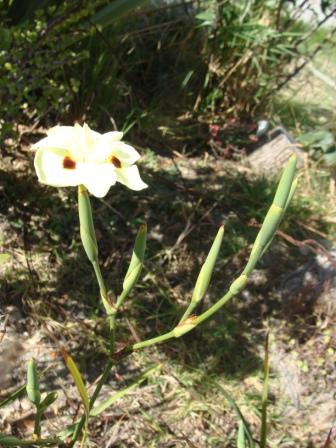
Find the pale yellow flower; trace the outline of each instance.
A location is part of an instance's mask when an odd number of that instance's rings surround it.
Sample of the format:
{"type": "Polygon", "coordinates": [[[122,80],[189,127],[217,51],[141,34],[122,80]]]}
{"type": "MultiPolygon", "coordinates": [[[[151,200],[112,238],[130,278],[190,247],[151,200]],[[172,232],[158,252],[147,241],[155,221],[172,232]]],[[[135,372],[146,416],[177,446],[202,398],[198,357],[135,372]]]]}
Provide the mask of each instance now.
{"type": "Polygon", "coordinates": [[[135,162],[141,157],[133,147],[122,142],[123,132],[110,132],[103,134],[91,130],[87,124],[81,126],[77,124],[73,126],[57,126],[47,131],[47,136],[34,145],[37,150],[34,162],[36,172],[41,183],[57,187],[63,187],[83,185],[88,189],[91,194],[97,197],[104,197],[110,189],[117,181],[134,190],[140,190],[147,187],[141,178],[135,162]]]}

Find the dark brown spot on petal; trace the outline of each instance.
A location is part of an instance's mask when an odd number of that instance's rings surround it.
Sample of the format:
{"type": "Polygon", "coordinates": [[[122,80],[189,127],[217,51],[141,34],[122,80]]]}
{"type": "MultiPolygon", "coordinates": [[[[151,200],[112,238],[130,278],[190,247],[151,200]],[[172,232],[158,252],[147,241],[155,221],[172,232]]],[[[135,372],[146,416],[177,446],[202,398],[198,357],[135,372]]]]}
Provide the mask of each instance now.
{"type": "Polygon", "coordinates": [[[63,160],[63,168],[66,169],[75,169],[76,167],[76,162],[73,160],[68,156],[66,156],[63,160]]]}
{"type": "Polygon", "coordinates": [[[112,164],[117,168],[121,168],[121,164],[120,160],[117,157],[113,156],[112,155],[111,160],[112,164]]]}

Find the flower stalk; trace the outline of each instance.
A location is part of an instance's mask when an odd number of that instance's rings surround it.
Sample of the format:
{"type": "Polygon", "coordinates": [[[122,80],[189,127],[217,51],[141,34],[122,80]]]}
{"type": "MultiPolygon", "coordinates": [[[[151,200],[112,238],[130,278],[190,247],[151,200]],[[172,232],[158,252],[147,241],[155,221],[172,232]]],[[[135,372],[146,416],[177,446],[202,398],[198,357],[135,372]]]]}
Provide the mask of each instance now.
{"type": "MultiPolygon", "coordinates": [[[[121,142],[122,134],[114,132],[102,134],[93,131],[87,126],[57,127],[50,130],[47,137],[36,144],[35,166],[39,179],[43,183],[54,186],[78,186],[78,208],[81,240],[86,254],[93,267],[99,288],[101,300],[109,322],[110,340],[110,357],[90,399],[79,371],[71,357],[65,353],[65,362],[73,377],[84,405],[85,412],[80,419],[57,436],[61,438],[71,437],[68,447],[73,448],[82,432],[84,445],[88,434],[88,425],[89,417],[98,415],[117,399],[117,394],[94,408],[95,403],[115,363],[136,351],[180,337],[191,331],[214,314],[230,300],[241,292],[247,284],[252,271],[271,243],[295,191],[297,182],[295,178],[296,156],[291,156],[283,172],[273,201],[253,245],[245,267],[241,273],[232,283],[224,295],[205,311],[198,315],[192,315],[197,306],[204,298],[208,289],[219,253],[224,233],[224,226],[220,227],[206,259],[200,270],[190,303],[179,322],[172,330],[155,337],[129,345],[116,353],[115,348],[116,318],[118,311],[138,281],[143,265],[146,246],[147,230],[145,225],[140,226],[135,242],[129,267],[125,276],[121,293],[113,303],[104,281],[98,258],[99,253],[90,201],[89,192],[98,197],[103,197],[117,180],[132,189],[140,190],[146,186],[141,179],[135,163],[140,156],[135,149],[121,142]]],[[[41,418],[45,410],[56,398],[56,394],[48,394],[42,402],[36,366],[33,360],[28,364],[27,383],[27,395],[36,407],[35,427],[33,436],[37,442],[41,441],[41,418]]],[[[261,438],[261,445],[265,446],[267,428],[265,416],[261,438]]],[[[263,411],[266,416],[267,402],[267,384],[263,396],[263,411]]],[[[9,437],[5,446],[14,446],[16,439],[9,437]]],[[[265,361],[265,384],[268,379],[268,361],[265,361]]],[[[151,370],[138,379],[134,384],[139,384],[151,370]]]]}
{"type": "MultiPolygon", "coordinates": [[[[261,228],[252,247],[249,259],[243,271],[231,284],[227,292],[207,310],[198,316],[192,316],[183,321],[184,317],[190,309],[190,305],[180,322],[174,329],[162,335],[143,341],[136,343],[124,348],[120,354],[116,353],[116,359],[122,358],[135,351],[157,344],[165,342],[169,340],[187,333],[194,329],[200,324],[209,318],[228,302],[236,295],[240,293],[245,287],[252,271],[269,246],[274,237],[286,210],[294,194],[297,184],[297,179],[294,178],[296,170],[296,156],[292,154],[283,172],[272,204],[265,218],[261,228]]],[[[209,254],[210,255],[216,242],[219,244],[218,234],[209,254]]],[[[196,286],[202,273],[202,268],[196,286]]],[[[208,285],[208,281],[205,282],[206,288],[208,285]]],[[[208,257],[205,264],[205,266],[208,261],[208,257]]],[[[212,263],[211,268],[213,269],[212,263]]]]}
{"type": "Polygon", "coordinates": [[[99,288],[101,300],[108,318],[110,333],[110,351],[113,355],[115,347],[115,306],[111,303],[101,271],[98,258],[98,248],[94,226],[91,205],[88,191],[85,186],[81,185],[78,188],[78,204],[80,228],[80,233],[83,246],[87,256],[93,266],[99,288]]]}
{"type": "MultiPolygon", "coordinates": [[[[267,214],[251,250],[251,254],[243,271],[231,284],[227,292],[213,305],[207,310],[198,316],[189,316],[200,299],[204,296],[209,284],[222,239],[224,229],[220,228],[207,258],[199,274],[191,303],[177,326],[168,332],[153,338],[135,343],[125,347],[120,352],[112,353],[112,357],[103,374],[90,401],[90,409],[91,409],[114,363],[123,359],[135,351],[141,350],[147,347],[166,342],[174,338],[178,338],[191,331],[214,314],[245,287],[252,271],[259,260],[269,246],[274,237],[279,225],[296,189],[297,182],[295,178],[296,157],[292,156],[289,160],[282,175],[272,204],[267,214]]],[[[134,250],[139,257],[132,257],[130,266],[125,278],[123,291],[125,291],[125,282],[136,265],[142,265],[145,235],[144,229],[140,228],[134,250]]],[[[85,423],[84,415],[75,428],[72,443],[68,446],[73,447],[85,423]]],[[[119,297],[117,303],[112,312],[113,328],[115,327],[115,317],[118,309],[127,295],[122,293],[119,297]]],[[[93,263],[98,281],[102,290],[106,292],[98,264],[93,263]]],[[[138,277],[139,272],[134,278],[134,284],[138,277]]]]}
{"type": "Polygon", "coordinates": [[[180,323],[186,320],[191,314],[197,305],[204,297],[207,291],[212,276],[216,261],[218,256],[222,241],[224,233],[224,226],[222,225],[219,229],[205,262],[202,267],[196,282],[191,301],[187,309],[181,319],[180,323]]]}

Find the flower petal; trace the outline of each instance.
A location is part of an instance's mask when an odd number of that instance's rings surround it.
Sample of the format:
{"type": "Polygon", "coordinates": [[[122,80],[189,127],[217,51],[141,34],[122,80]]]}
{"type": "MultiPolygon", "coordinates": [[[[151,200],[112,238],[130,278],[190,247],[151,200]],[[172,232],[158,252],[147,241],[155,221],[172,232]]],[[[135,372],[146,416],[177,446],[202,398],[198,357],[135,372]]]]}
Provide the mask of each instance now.
{"type": "Polygon", "coordinates": [[[87,161],[90,160],[92,152],[93,152],[97,142],[101,139],[101,135],[97,132],[92,130],[85,122],[82,128],[79,124],[74,125],[78,130],[78,138],[77,149],[83,158],[83,161],[87,161]]]}
{"type": "Polygon", "coordinates": [[[94,161],[108,162],[113,156],[117,158],[121,163],[129,166],[133,164],[140,158],[140,154],[131,146],[124,143],[120,141],[114,141],[107,138],[103,138],[103,136],[97,143],[93,153],[92,152],[91,160],[94,161]]]}
{"type": "Polygon", "coordinates": [[[76,127],[68,126],[55,126],[47,132],[48,136],[42,139],[33,145],[33,148],[59,148],[71,150],[72,147],[76,146],[76,142],[78,138],[78,132],[76,127]]]}
{"type": "Polygon", "coordinates": [[[36,148],[59,148],[68,150],[72,156],[77,161],[84,161],[90,158],[90,154],[92,153],[97,141],[101,138],[101,134],[95,131],[91,130],[87,124],[84,124],[83,127],[76,123],[75,126],[56,126],[48,131],[48,136],[37,142],[33,147],[36,148]]]}
{"type": "Polygon", "coordinates": [[[69,164],[70,168],[65,168],[66,164],[63,162],[66,160],[71,160],[71,156],[68,150],[57,148],[39,148],[35,155],[34,164],[40,182],[49,185],[58,187],[75,186],[80,184],[80,172],[76,163],[69,164]]]}
{"type": "Polygon", "coordinates": [[[80,173],[82,180],[82,182],[91,194],[97,197],[104,197],[108,192],[111,186],[115,184],[117,179],[117,177],[114,166],[110,164],[84,163],[86,164],[80,164],[80,173]]]}
{"type": "Polygon", "coordinates": [[[118,142],[113,145],[113,148],[110,154],[116,157],[120,160],[122,164],[131,165],[132,165],[137,161],[139,160],[141,156],[140,155],[133,147],[122,142],[118,142]]]}
{"type": "Polygon", "coordinates": [[[112,143],[111,142],[119,141],[121,140],[123,136],[123,132],[113,131],[109,132],[108,132],[101,135],[102,140],[112,143]]]}
{"type": "Polygon", "coordinates": [[[133,165],[133,166],[122,168],[116,169],[117,179],[117,181],[123,184],[129,188],[137,191],[148,187],[148,185],[143,182],[140,176],[137,166],[133,165]]]}

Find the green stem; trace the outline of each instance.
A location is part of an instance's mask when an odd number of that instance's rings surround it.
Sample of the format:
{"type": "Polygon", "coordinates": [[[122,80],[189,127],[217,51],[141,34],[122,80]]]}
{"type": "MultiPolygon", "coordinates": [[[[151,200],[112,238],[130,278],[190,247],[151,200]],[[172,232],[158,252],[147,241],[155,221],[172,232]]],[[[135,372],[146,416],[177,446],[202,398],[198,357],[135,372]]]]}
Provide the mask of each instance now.
{"type": "MultiPolygon", "coordinates": [[[[235,292],[228,291],[228,293],[224,296],[216,303],[206,311],[193,320],[194,326],[188,331],[190,331],[196,327],[199,324],[210,317],[217,311],[235,295],[235,292]]],[[[164,334],[147,340],[136,343],[131,346],[132,351],[140,350],[146,347],[161,343],[162,343],[177,336],[173,330],[172,330],[164,334]]],[[[127,353],[127,351],[124,352],[127,353]]]]}
{"type": "Polygon", "coordinates": [[[40,439],[41,433],[41,410],[37,407],[36,406],[36,411],[34,425],[34,435],[38,436],[40,439]]]}
{"type": "MultiPolygon", "coordinates": [[[[225,304],[239,292],[239,291],[231,287],[230,290],[217,302],[207,310],[193,320],[192,322],[194,325],[190,328],[189,332],[205,320],[212,316],[215,313],[225,304]]],[[[164,334],[138,343],[133,344],[131,347],[133,351],[142,349],[149,346],[164,342],[177,336],[174,330],[174,329],[164,334]]],[[[181,325],[186,321],[184,320],[181,325]]],[[[238,280],[242,277],[240,277],[236,280],[238,280]]],[[[124,352],[127,353],[127,351],[124,352]]]]}
{"type": "Polygon", "coordinates": [[[115,353],[115,349],[116,331],[116,309],[112,314],[108,316],[109,323],[110,337],[110,353],[113,355],[115,353]]]}
{"type": "Polygon", "coordinates": [[[107,301],[107,292],[106,288],[102,275],[98,261],[97,259],[97,261],[93,261],[92,264],[95,272],[99,287],[102,299],[107,301]]]}
{"type": "Polygon", "coordinates": [[[235,295],[236,294],[229,290],[222,298],[207,310],[197,317],[194,322],[197,326],[198,325],[202,322],[207,319],[215,313],[235,295]]]}
{"type": "Polygon", "coordinates": [[[84,427],[83,434],[80,446],[80,448],[84,448],[86,444],[86,442],[88,438],[88,417],[89,419],[88,415],[86,419],[85,417],[85,422],[84,427]]]}
{"type": "Polygon", "coordinates": [[[146,347],[156,344],[161,343],[173,338],[174,336],[173,330],[169,332],[159,336],[143,341],[140,342],[133,345],[132,346],[132,350],[139,350],[146,347]]]}
{"type": "MultiPolygon", "coordinates": [[[[80,226],[81,238],[84,249],[94,269],[100,292],[101,299],[106,312],[109,324],[110,342],[110,354],[113,356],[115,349],[115,321],[116,307],[110,301],[105,283],[100,269],[98,257],[98,247],[95,232],[91,205],[89,195],[87,189],[81,184],[78,189],[78,203],[80,226]]],[[[77,440],[85,425],[82,442],[83,445],[87,437],[88,431],[89,412],[86,412],[81,418],[75,428],[70,446],[73,447],[77,440]]],[[[89,410],[91,410],[108,375],[113,365],[113,361],[109,361],[105,368],[104,372],[96,387],[89,404],[89,410]]]]}
{"type": "Polygon", "coordinates": [[[100,291],[101,298],[106,312],[109,324],[110,340],[110,353],[113,354],[115,350],[115,321],[116,307],[110,303],[108,296],[107,291],[100,268],[98,261],[93,261],[92,263],[96,276],[100,291]]]}
{"type": "Polygon", "coordinates": [[[110,351],[112,355],[114,353],[115,337],[115,321],[109,317],[115,313],[115,307],[110,303],[104,280],[100,269],[98,257],[98,248],[95,231],[92,211],[89,194],[85,186],[81,185],[78,188],[78,206],[81,238],[84,249],[88,258],[93,266],[99,287],[100,291],[100,295],[106,312],[108,317],[110,329],[110,351]]]}

